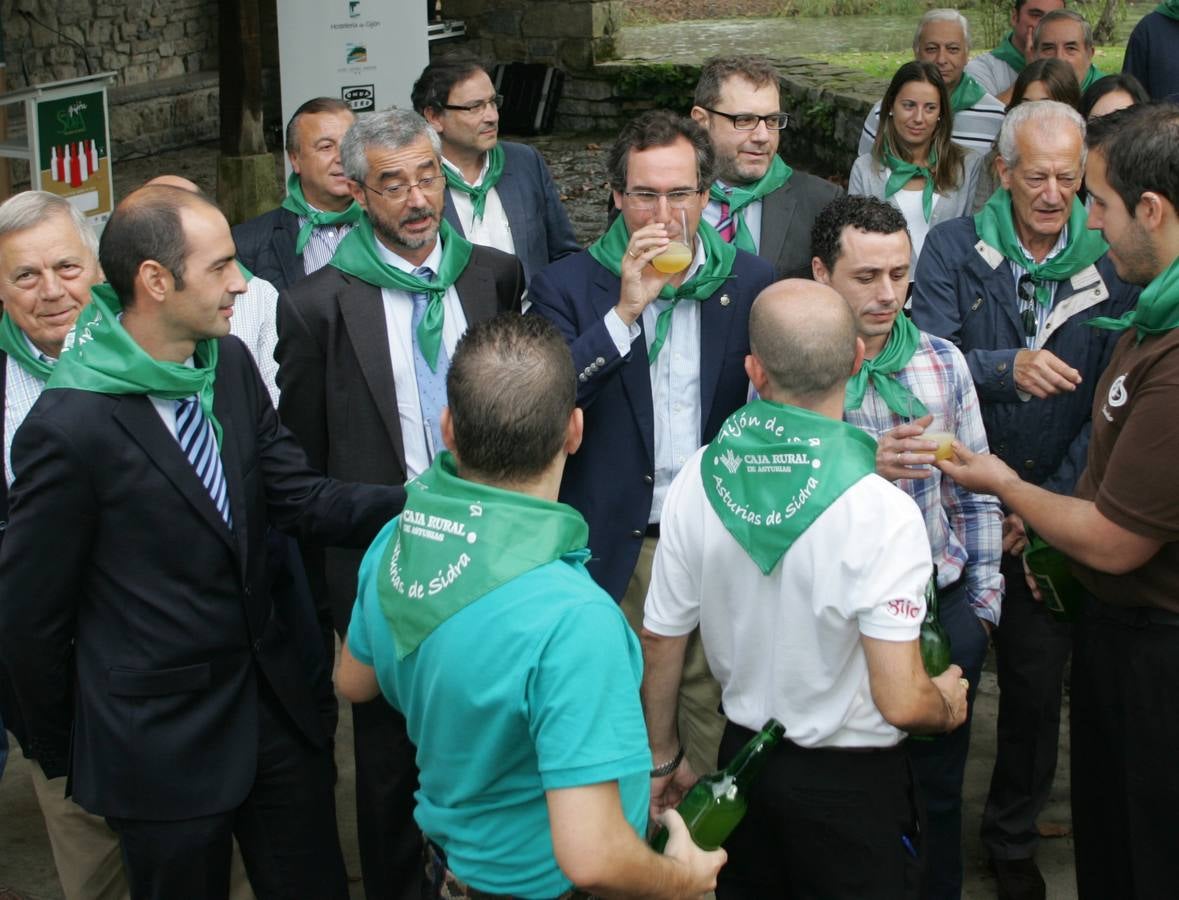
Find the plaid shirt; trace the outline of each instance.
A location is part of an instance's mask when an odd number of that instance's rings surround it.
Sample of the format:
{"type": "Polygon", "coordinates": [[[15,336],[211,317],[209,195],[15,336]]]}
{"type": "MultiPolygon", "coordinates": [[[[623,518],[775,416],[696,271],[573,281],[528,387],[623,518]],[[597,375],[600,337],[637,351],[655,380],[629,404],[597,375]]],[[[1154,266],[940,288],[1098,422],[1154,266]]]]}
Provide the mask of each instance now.
{"type": "MultiPolygon", "coordinates": [[[[999,570],[1002,548],[1002,516],[998,498],[965,490],[934,467],[928,479],[906,479],[895,483],[913,497],[923,515],[941,588],[956,582],[965,572],[967,596],[978,616],[998,625],[1003,591],[1003,578],[999,570]]],[[[906,367],[896,375],[898,381],[914,393],[941,424],[973,452],[989,452],[977,395],[967,363],[959,350],[949,341],[921,332],[918,348],[906,367]]],[[[883,433],[908,421],[891,411],[870,382],[861,409],[845,411],[845,420],[878,440],[883,433]]]]}

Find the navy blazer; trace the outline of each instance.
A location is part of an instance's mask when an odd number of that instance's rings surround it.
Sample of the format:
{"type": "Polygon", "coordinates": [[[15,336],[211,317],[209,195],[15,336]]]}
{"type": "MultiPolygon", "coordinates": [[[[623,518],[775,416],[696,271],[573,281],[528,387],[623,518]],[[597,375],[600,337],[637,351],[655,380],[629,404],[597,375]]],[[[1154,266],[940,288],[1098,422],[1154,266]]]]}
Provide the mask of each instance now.
{"type": "MultiPolygon", "coordinates": [[[[589,523],[589,542],[593,555],[587,567],[597,582],[617,600],[621,600],[635,566],[651,510],[654,487],[654,409],[645,336],[636,338],[628,355],[620,356],[603,319],[618,302],[621,281],[584,252],[553,264],[537,274],[530,287],[531,312],[546,317],[559,328],[571,348],[579,378],[577,403],[584,411],[585,423],[582,447],[567,460],[559,498],[579,510],[589,523]]],[[[701,306],[700,366],[702,445],[712,439],[727,416],[746,402],[749,385],[743,362],[749,351],[748,318],[754,298],[775,279],[772,266],[757,257],[738,250],[732,274],[701,306]]]]}
{"type": "Polygon", "coordinates": [[[279,207],[253,219],[235,226],[231,229],[237,250],[237,258],[253,274],[270,282],[279,291],[306,277],[302,258],[296,254],[295,249],[299,229],[298,216],[285,208],[279,207]]]}
{"type": "Polygon", "coordinates": [[[106,816],[167,821],[217,814],[240,806],[254,783],[260,739],[259,678],[266,682],[305,739],[322,747],[329,741],[298,643],[270,598],[266,548],[267,522],[330,543],[367,544],[404,503],[403,488],[341,484],[314,473],[290,433],[280,424],[254,363],[240,340],[221,339],[213,409],[224,431],[221,455],[234,525],[230,531],[189,461],[147,397],[60,389],[44,391],[17,434],[12,453],[18,475],[11,493],[11,527],[0,553],[0,654],[13,680],[28,734],[25,749],[50,778],[70,772],[73,796],[87,811],[106,816]]]}
{"type": "MultiPolygon", "coordinates": [[[[503,172],[496,189],[511,228],[515,253],[523,265],[526,282],[530,282],[534,274],[551,262],[577,252],[581,249],[548,168],[539,152],[529,145],[500,141],[505,156],[503,172]]],[[[448,187],[445,197],[444,217],[460,234],[464,234],[448,187]]]]}

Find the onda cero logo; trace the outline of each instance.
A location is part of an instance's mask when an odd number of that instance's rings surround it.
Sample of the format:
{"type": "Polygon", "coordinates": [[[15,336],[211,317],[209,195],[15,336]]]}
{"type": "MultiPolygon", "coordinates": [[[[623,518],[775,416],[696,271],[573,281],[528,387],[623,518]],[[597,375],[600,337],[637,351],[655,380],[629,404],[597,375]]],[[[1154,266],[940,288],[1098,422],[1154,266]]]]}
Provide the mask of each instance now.
{"type": "Polygon", "coordinates": [[[341,98],[355,112],[365,112],[375,110],[375,92],[373,84],[364,85],[344,86],[341,90],[341,98]]]}

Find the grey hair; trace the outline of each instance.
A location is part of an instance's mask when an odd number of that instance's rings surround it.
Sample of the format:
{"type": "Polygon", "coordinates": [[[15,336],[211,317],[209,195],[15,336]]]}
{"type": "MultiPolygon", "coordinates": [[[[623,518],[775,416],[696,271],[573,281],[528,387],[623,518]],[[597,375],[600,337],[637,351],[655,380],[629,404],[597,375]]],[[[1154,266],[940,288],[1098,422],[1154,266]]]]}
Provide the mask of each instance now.
{"type": "Polygon", "coordinates": [[[352,181],[363,182],[368,176],[369,166],[366,152],[369,147],[379,147],[389,149],[399,149],[412,143],[423,135],[427,137],[436,156],[441,160],[442,153],[440,137],[431,125],[420,115],[412,110],[393,108],[387,110],[360,114],[345,135],[341,143],[341,159],[345,173],[352,181]]]}
{"type": "Polygon", "coordinates": [[[51,216],[66,216],[75,227],[85,247],[97,260],[98,248],[98,237],[82,215],[67,199],[45,191],[31,190],[16,194],[0,205],[0,238],[12,233],[29,229],[38,226],[51,216]]]}
{"type": "Polygon", "coordinates": [[[1086,126],[1084,120],[1076,109],[1066,104],[1051,100],[1023,102],[1006,114],[998,139],[998,149],[999,155],[1009,168],[1014,168],[1020,162],[1016,143],[1019,130],[1029,122],[1045,133],[1054,125],[1072,124],[1078,131],[1081,139],[1081,153],[1080,164],[1083,170],[1087,155],[1085,143],[1086,126]]]}
{"type": "Polygon", "coordinates": [[[941,8],[928,10],[921,18],[914,34],[913,45],[914,54],[918,53],[924,30],[930,23],[943,21],[956,23],[960,26],[964,36],[965,50],[969,53],[972,44],[969,23],[967,19],[956,9],[941,8]]]}
{"type": "Polygon", "coordinates": [[[1054,22],[1065,20],[1077,22],[1082,26],[1084,45],[1090,51],[1094,50],[1094,37],[1092,27],[1082,14],[1072,9],[1063,8],[1046,13],[1035,28],[1033,35],[1033,47],[1038,48],[1044,27],[1054,22]]]}

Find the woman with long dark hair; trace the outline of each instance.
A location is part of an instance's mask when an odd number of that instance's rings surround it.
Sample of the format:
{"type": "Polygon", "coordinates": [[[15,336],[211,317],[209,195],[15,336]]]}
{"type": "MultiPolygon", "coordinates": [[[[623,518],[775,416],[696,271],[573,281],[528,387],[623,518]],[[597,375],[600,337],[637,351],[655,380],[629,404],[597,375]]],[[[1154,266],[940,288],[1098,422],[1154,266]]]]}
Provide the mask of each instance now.
{"type": "Polygon", "coordinates": [[[926,234],[933,225],[968,213],[982,156],[951,141],[952,117],[949,95],[938,69],[931,63],[915,61],[902,65],[893,76],[881,105],[882,120],[871,152],[858,157],[849,178],[849,193],[879,197],[899,209],[906,219],[912,241],[912,263],[915,268],[926,234]]]}

